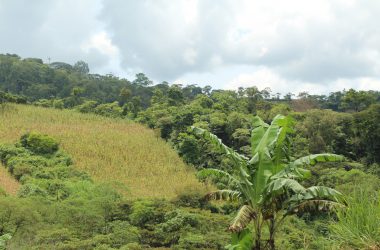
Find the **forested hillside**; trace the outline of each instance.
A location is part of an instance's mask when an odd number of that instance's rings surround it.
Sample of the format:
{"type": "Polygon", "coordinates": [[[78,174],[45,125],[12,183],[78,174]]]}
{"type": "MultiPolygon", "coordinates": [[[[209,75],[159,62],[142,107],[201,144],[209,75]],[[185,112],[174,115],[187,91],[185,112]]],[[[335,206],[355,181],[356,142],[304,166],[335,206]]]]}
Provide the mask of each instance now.
{"type": "Polygon", "coordinates": [[[268,88],[260,89],[254,86],[235,90],[215,90],[208,86],[170,84],[166,82],[155,84],[143,73],[137,74],[134,80],[121,79],[115,76],[89,74],[88,65],[82,60],[73,65],[61,62],[45,63],[40,59],[6,54],[0,56],[0,142],[7,145],[0,146],[0,159],[9,172],[0,175],[0,180],[14,177],[21,185],[17,198],[10,196],[17,188],[5,188],[0,201],[5,212],[1,212],[0,236],[7,235],[13,239],[0,241],[14,249],[28,246],[64,249],[140,249],[164,247],[178,249],[222,249],[229,243],[231,249],[249,249],[254,245],[260,249],[380,249],[380,202],[380,91],[343,90],[325,95],[312,95],[305,92],[281,95],[268,88]],[[56,140],[57,148],[48,153],[36,152],[35,145],[27,144],[30,136],[44,147],[56,140]],[[279,228],[273,226],[280,215],[287,218],[279,228]],[[33,214],[25,217],[23,210],[33,206],[33,214]],[[67,220],[73,213],[79,221],[67,220]],[[233,203],[221,201],[213,202],[209,199],[227,200],[233,203]],[[226,231],[228,227],[232,233],[232,240],[226,231]],[[55,213],[63,213],[56,221],[55,213]],[[268,229],[261,229],[261,225],[268,224],[268,229]],[[38,230],[35,237],[29,232],[38,230]],[[259,228],[263,239],[257,235],[259,228]],[[310,158],[299,158],[311,154],[310,158]],[[222,192],[209,192],[218,189],[222,192]]]}

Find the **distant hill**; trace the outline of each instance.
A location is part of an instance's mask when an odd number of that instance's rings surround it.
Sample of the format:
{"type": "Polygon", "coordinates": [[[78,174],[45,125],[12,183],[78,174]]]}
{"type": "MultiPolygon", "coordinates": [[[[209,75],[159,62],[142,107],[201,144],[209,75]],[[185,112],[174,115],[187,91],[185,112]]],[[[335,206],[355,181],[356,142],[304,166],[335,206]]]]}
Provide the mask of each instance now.
{"type": "Polygon", "coordinates": [[[197,189],[205,189],[197,180],[193,170],[184,163],[173,149],[163,140],[157,137],[153,131],[141,125],[125,120],[108,118],[87,114],[83,114],[69,110],[63,110],[49,109],[25,105],[10,105],[10,109],[0,114],[0,143],[15,143],[24,132],[35,131],[53,136],[59,140],[63,149],[73,157],[75,166],[91,175],[96,181],[112,183],[118,186],[126,186],[125,194],[132,198],[156,197],[163,198],[171,198],[188,188],[197,189]]]}

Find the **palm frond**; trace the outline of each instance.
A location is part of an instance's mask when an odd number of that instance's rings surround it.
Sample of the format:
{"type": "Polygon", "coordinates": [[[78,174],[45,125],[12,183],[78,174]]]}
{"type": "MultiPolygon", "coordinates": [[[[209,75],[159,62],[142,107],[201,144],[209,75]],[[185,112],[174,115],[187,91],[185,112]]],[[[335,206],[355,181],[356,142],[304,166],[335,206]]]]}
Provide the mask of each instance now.
{"type": "Polygon", "coordinates": [[[341,203],[329,200],[322,200],[316,199],[314,200],[306,200],[290,207],[289,208],[286,214],[287,215],[309,212],[323,212],[330,211],[338,207],[342,207],[345,206],[341,203]]]}
{"type": "MultiPolygon", "coordinates": [[[[278,167],[288,162],[290,158],[290,146],[289,148],[290,143],[289,134],[294,132],[293,128],[294,122],[294,121],[291,117],[278,115],[274,119],[272,123],[280,127],[280,128],[274,141],[273,142],[273,159],[275,163],[276,166],[278,167]]],[[[277,168],[276,171],[277,172],[281,170],[281,168],[277,168]]]]}
{"type": "Polygon", "coordinates": [[[233,232],[239,232],[246,228],[246,227],[251,221],[252,220],[256,218],[256,214],[250,205],[243,205],[240,209],[230,225],[229,230],[233,232]]]}
{"type": "Polygon", "coordinates": [[[305,169],[298,167],[292,163],[290,163],[282,170],[276,174],[271,177],[271,179],[285,178],[294,179],[306,179],[311,177],[311,173],[310,170],[305,169]]]}
{"type": "Polygon", "coordinates": [[[270,193],[275,195],[284,191],[282,190],[287,190],[291,191],[295,193],[301,193],[306,191],[306,189],[298,182],[296,180],[284,178],[279,178],[270,182],[265,189],[267,193],[270,193]]]}
{"type": "Polygon", "coordinates": [[[304,194],[303,195],[303,199],[307,200],[310,199],[321,198],[330,200],[343,203],[346,203],[343,197],[343,194],[340,192],[334,189],[328,187],[322,186],[313,186],[308,188],[307,188],[304,194]]]}
{"type": "Polygon", "coordinates": [[[208,177],[213,176],[219,179],[223,178],[227,178],[230,185],[231,184],[238,184],[239,182],[237,179],[228,173],[222,170],[217,169],[213,169],[209,168],[210,169],[203,169],[197,172],[197,176],[203,179],[208,177]]]}
{"type": "Polygon", "coordinates": [[[319,211],[326,211],[330,210],[335,207],[341,206],[345,206],[346,202],[343,197],[342,193],[334,189],[328,187],[320,186],[313,186],[306,189],[305,188],[305,192],[293,195],[288,201],[290,205],[287,214],[303,212],[310,211],[308,212],[319,211]]]}
{"type": "Polygon", "coordinates": [[[345,159],[343,156],[334,154],[325,153],[323,154],[316,154],[303,157],[299,158],[292,163],[296,166],[313,166],[317,164],[317,163],[330,162],[341,162],[345,160],[345,159]]]}
{"type": "Polygon", "coordinates": [[[192,132],[198,136],[199,136],[212,143],[219,151],[220,152],[226,154],[226,156],[230,158],[234,161],[236,165],[243,163],[248,160],[248,158],[236,152],[235,151],[224,144],[222,142],[217,136],[203,129],[196,127],[192,126],[191,128],[192,132]]]}
{"type": "MultiPolygon", "coordinates": [[[[285,198],[282,196],[288,197],[291,195],[304,193],[306,190],[302,185],[295,180],[291,179],[279,178],[270,182],[266,187],[263,192],[264,195],[263,195],[261,200],[260,201],[261,204],[266,203],[266,204],[270,204],[276,201],[275,203],[279,202],[277,201],[281,201],[285,198]]],[[[280,205],[281,204],[276,204],[276,206],[280,205]]]]}
{"type": "Polygon", "coordinates": [[[225,189],[227,190],[219,190],[208,193],[205,197],[209,200],[216,200],[233,201],[240,201],[241,199],[241,193],[237,191],[229,190],[225,189]]]}
{"type": "Polygon", "coordinates": [[[254,156],[257,152],[257,150],[256,150],[264,135],[269,125],[264,122],[263,121],[260,117],[256,116],[253,119],[252,123],[253,129],[251,133],[251,141],[252,155],[254,156]]]}

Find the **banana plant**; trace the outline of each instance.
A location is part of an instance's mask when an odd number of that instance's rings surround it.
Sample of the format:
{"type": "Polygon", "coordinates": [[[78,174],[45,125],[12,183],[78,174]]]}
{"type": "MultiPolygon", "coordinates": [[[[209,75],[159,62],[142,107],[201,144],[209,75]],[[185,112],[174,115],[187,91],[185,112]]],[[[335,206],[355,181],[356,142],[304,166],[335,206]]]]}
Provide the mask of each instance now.
{"type": "Polygon", "coordinates": [[[212,174],[228,179],[228,189],[215,191],[207,194],[207,199],[232,201],[241,203],[240,209],[228,228],[235,234],[234,244],[229,245],[228,249],[275,249],[275,235],[284,219],[289,215],[315,211],[327,211],[337,206],[341,206],[345,203],[341,193],[333,189],[322,186],[313,186],[305,189],[299,182],[311,176],[310,170],[305,167],[325,162],[336,162],[343,161],[345,157],[334,154],[315,154],[292,160],[290,156],[290,145],[289,134],[293,132],[293,119],[278,114],[269,125],[257,116],[253,120],[251,136],[252,159],[242,155],[222,143],[218,137],[203,129],[195,127],[190,127],[194,134],[210,142],[222,153],[231,159],[233,171],[227,172],[217,169],[204,169],[202,175],[212,174]],[[262,240],[262,233],[264,225],[268,227],[269,239],[262,240]],[[239,235],[244,234],[244,244],[239,244],[239,235]],[[248,228],[253,228],[250,241],[247,235],[248,228]],[[249,247],[246,243],[252,242],[249,247]]]}

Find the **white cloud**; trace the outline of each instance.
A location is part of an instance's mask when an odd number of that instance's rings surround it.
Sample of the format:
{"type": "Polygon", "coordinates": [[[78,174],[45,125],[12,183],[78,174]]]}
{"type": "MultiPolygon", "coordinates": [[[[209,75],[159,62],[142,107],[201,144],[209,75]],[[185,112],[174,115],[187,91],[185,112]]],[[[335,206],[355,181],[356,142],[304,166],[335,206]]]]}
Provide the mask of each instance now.
{"type": "Polygon", "coordinates": [[[96,49],[101,53],[111,56],[116,56],[120,53],[118,48],[114,45],[113,45],[111,40],[106,32],[102,31],[92,36],[89,40],[82,44],[81,49],[84,51],[88,53],[90,49],[96,49]]]}
{"type": "Polygon", "coordinates": [[[260,67],[249,73],[242,73],[238,75],[223,86],[223,88],[236,90],[239,87],[250,87],[255,86],[259,88],[259,89],[263,89],[267,87],[274,91],[281,92],[285,92],[287,89],[287,85],[288,85],[287,81],[283,79],[275,73],[268,68],[264,67],[260,67]]]}
{"type": "Polygon", "coordinates": [[[17,53],[24,57],[39,57],[45,59],[50,56],[53,61],[64,61],[72,63],[78,60],[86,60],[93,72],[107,73],[112,72],[126,76],[142,71],[154,79],[173,81],[179,78],[188,83],[211,84],[215,87],[227,87],[254,83],[269,86],[275,91],[283,92],[303,90],[327,92],[341,88],[371,88],[379,90],[380,68],[380,31],[377,20],[380,13],[380,2],[368,0],[328,0],[312,1],[296,0],[282,1],[270,0],[266,1],[252,0],[180,0],[176,1],[164,0],[84,0],[79,2],[74,0],[37,1],[16,0],[12,1],[0,1],[0,47],[3,53],[17,53]]]}

